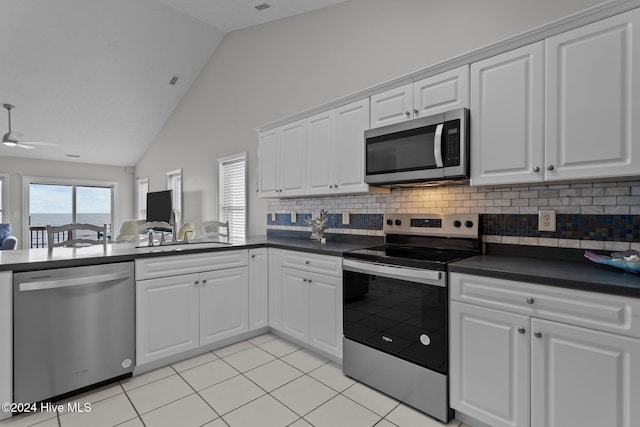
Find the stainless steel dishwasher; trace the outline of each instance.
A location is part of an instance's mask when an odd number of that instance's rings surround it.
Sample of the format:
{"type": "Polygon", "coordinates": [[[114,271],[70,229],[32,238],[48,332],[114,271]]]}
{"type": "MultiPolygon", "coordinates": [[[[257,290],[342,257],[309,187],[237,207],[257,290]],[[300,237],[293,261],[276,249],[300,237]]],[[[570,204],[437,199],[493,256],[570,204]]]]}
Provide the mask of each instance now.
{"type": "Polygon", "coordinates": [[[134,307],[135,286],[133,262],[119,263],[14,273],[14,402],[27,403],[38,402],[128,374],[134,369],[135,338],[134,307]]]}

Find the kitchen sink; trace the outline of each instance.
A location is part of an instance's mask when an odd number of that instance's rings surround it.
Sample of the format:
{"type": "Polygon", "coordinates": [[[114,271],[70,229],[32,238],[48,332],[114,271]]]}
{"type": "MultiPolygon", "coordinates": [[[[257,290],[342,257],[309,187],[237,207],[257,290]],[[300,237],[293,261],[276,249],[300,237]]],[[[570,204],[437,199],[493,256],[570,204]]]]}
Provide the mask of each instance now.
{"type": "Polygon", "coordinates": [[[187,243],[183,242],[173,242],[163,243],[162,245],[146,246],[148,245],[141,246],[137,246],[138,249],[142,249],[143,251],[148,253],[169,252],[176,252],[189,249],[213,248],[230,246],[230,243],[217,241],[195,240],[187,243]]]}

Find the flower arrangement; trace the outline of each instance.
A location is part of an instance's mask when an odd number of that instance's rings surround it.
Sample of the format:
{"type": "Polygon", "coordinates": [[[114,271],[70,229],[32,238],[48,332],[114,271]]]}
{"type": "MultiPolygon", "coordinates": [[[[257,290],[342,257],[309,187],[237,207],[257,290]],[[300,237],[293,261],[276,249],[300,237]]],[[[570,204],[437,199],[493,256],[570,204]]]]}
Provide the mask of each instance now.
{"type": "Polygon", "coordinates": [[[323,238],[323,234],[327,226],[327,212],[325,209],[321,209],[319,217],[310,219],[306,219],[306,224],[310,226],[312,231],[310,239],[317,240],[321,241],[323,238]]]}

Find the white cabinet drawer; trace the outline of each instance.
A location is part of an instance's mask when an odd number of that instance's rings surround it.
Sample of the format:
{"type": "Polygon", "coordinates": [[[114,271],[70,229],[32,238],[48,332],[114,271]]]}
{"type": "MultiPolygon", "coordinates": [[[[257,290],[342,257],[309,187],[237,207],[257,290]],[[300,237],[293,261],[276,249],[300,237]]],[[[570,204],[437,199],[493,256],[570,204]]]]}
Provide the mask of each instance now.
{"type": "Polygon", "coordinates": [[[640,337],[640,299],[583,291],[487,277],[456,273],[450,273],[450,298],[455,300],[537,317],[634,337],[640,337]]]}
{"type": "Polygon", "coordinates": [[[135,261],[136,280],[142,280],[193,273],[244,266],[248,265],[248,250],[227,250],[221,251],[193,254],[162,256],[144,259],[140,259],[135,261]]]}
{"type": "Polygon", "coordinates": [[[307,271],[336,276],[342,276],[342,258],[338,257],[301,252],[285,251],[283,262],[283,266],[300,269],[307,271]]]}

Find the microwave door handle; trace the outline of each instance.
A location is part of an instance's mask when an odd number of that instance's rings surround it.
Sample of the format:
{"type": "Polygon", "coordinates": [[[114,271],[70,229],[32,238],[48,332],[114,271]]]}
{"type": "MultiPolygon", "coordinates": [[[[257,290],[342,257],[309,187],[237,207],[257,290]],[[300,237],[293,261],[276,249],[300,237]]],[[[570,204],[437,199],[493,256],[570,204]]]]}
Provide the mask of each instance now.
{"type": "Polygon", "coordinates": [[[437,168],[442,168],[443,166],[442,154],[441,150],[442,144],[442,138],[443,124],[438,124],[436,128],[434,139],[434,155],[437,168]]]}

